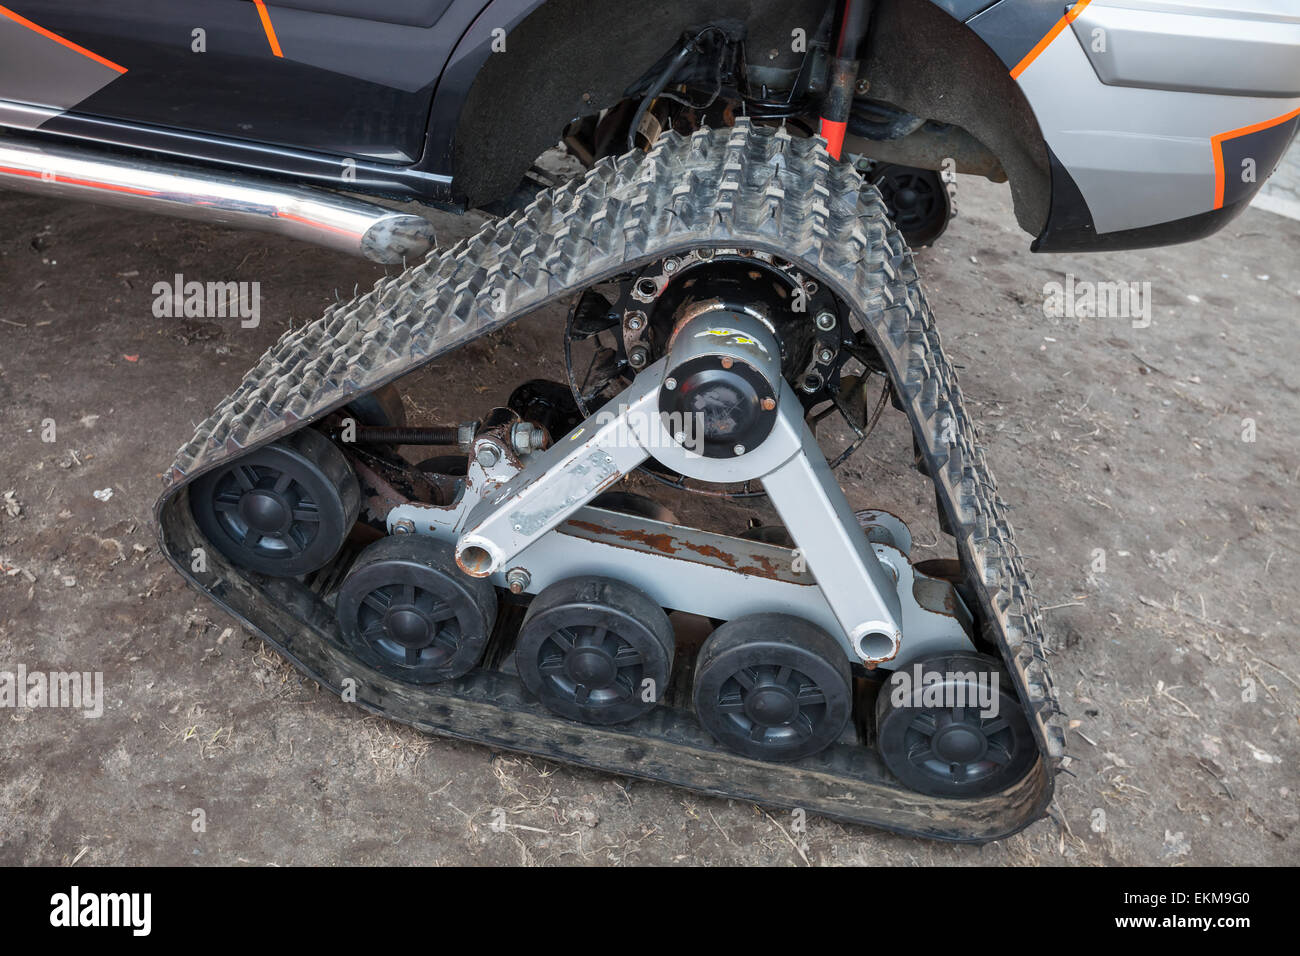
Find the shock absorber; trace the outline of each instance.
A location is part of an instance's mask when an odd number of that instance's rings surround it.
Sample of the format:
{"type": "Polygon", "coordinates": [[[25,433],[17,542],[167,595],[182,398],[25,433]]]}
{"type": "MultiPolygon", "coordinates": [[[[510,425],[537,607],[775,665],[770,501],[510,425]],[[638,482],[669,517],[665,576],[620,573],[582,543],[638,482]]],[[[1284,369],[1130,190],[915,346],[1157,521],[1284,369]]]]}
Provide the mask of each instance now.
{"type": "Polygon", "coordinates": [[[839,0],[829,71],[829,80],[819,127],[820,135],[827,140],[829,154],[836,159],[840,158],[851,110],[860,63],[859,54],[865,42],[874,0],[839,0]]]}

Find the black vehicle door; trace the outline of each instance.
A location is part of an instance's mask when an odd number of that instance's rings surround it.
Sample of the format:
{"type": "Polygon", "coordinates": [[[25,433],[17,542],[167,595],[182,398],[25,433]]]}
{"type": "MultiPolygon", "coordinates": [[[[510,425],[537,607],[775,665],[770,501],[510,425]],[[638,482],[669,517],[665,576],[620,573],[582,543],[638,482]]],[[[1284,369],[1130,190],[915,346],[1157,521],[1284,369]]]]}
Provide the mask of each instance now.
{"type": "Polygon", "coordinates": [[[0,124],[37,127],[44,116],[67,112],[131,124],[142,124],[401,164],[413,163],[420,155],[434,84],[454,44],[486,0],[113,0],[7,0],[0,7],[0,124]]]}

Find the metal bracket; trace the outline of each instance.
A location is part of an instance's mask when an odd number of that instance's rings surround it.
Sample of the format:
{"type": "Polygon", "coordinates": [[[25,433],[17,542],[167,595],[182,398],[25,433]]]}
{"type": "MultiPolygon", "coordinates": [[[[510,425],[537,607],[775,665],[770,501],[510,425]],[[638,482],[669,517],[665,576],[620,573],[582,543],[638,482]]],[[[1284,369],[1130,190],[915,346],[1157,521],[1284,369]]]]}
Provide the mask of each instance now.
{"type": "Polygon", "coordinates": [[[855,655],[872,666],[896,658],[903,640],[901,607],[894,577],[884,568],[863,532],[802,415],[802,405],[784,382],[776,424],[765,442],[731,459],[707,459],[682,444],[658,412],[658,396],[666,363],[662,359],[640,373],[629,388],[551,448],[530,456],[522,471],[472,508],[455,545],[458,564],[470,575],[486,577],[502,571],[514,558],[652,455],[669,467],[694,478],[723,482],[760,479],[827,600],[855,655]]]}

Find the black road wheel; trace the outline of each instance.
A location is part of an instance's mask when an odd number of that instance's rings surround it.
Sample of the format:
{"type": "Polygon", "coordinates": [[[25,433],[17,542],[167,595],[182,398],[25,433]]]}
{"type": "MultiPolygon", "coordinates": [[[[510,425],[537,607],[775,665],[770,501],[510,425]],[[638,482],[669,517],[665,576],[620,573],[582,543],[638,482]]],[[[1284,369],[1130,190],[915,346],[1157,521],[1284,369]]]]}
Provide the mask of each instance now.
{"type": "Polygon", "coordinates": [[[360,486],[344,454],[320,433],[308,428],[218,467],[197,479],[189,490],[190,508],[201,531],[222,554],[241,567],[273,576],[293,577],[319,569],[335,556],[356,520],[360,509],[360,486]]]}
{"type": "Polygon", "coordinates": [[[344,642],[362,662],[389,677],[411,683],[433,683],[462,676],[479,662],[498,614],[496,590],[487,580],[468,577],[456,567],[452,547],[422,535],[394,535],[371,544],[361,554],[337,593],[336,614],[344,642]]]}
{"type": "Polygon", "coordinates": [[[602,577],[580,577],[557,582],[544,589],[532,602],[520,630],[516,648],[517,669],[525,685],[550,710],[571,720],[604,725],[629,721],[651,710],[663,696],[672,670],[675,646],[673,628],[665,611],[649,597],[630,585],[602,577]]]}
{"type": "Polygon", "coordinates": [[[852,712],[851,672],[845,650],[820,628],[798,618],[780,614],[756,614],[728,621],[716,630],[702,646],[696,665],[694,702],[698,720],[723,745],[746,756],[770,761],[799,759],[822,750],[841,736],[852,712]]]}
{"type": "Polygon", "coordinates": [[[923,794],[941,797],[978,798],[996,794],[1021,779],[1033,766],[1037,752],[1030,727],[1006,673],[995,659],[976,653],[948,653],[925,658],[895,672],[880,688],[876,709],[877,748],[886,765],[903,784],[923,794]]]}
{"type": "Polygon", "coordinates": [[[930,245],[946,230],[951,210],[946,187],[938,173],[929,170],[897,165],[884,165],[876,168],[871,180],[880,192],[890,215],[910,247],[917,248],[930,245]]]}

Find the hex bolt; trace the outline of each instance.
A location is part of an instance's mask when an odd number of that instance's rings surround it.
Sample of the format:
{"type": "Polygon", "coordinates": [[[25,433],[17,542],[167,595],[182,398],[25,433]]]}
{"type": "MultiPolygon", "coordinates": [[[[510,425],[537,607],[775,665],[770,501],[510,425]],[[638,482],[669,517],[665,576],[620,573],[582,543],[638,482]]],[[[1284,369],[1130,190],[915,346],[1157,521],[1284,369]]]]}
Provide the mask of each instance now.
{"type": "Polygon", "coordinates": [[[828,311],[823,311],[816,316],[815,323],[818,329],[824,331],[828,331],[834,329],[837,323],[836,316],[832,313],[828,311]]]}
{"type": "Polygon", "coordinates": [[[528,454],[541,448],[545,438],[545,434],[542,428],[530,422],[518,422],[512,427],[511,434],[512,443],[516,451],[521,454],[528,454]]]}
{"type": "Polygon", "coordinates": [[[674,257],[671,257],[663,261],[662,268],[665,275],[670,275],[676,272],[680,266],[680,260],[674,257]]]}
{"type": "Polygon", "coordinates": [[[775,399],[771,397],[768,397],[761,400],[761,408],[765,411],[771,411],[775,409],[777,403],[775,399]]]}
{"type": "Polygon", "coordinates": [[[648,352],[646,348],[642,346],[637,346],[630,350],[628,357],[629,364],[634,368],[640,368],[646,366],[648,359],[648,352]]]}
{"type": "Polygon", "coordinates": [[[662,385],[663,388],[670,391],[675,390],[678,384],[676,379],[670,376],[664,379],[662,385]]]}
{"type": "Polygon", "coordinates": [[[531,580],[529,572],[522,568],[513,568],[507,574],[506,579],[510,592],[517,595],[523,593],[528,587],[531,580]]]}
{"type": "Polygon", "coordinates": [[[644,327],[646,320],[646,314],[640,311],[630,311],[626,316],[624,324],[627,329],[631,331],[639,331],[644,327]]]}
{"type": "Polygon", "coordinates": [[[394,522],[392,530],[394,534],[411,534],[415,533],[415,526],[413,521],[404,519],[394,522]]]}
{"type": "Polygon", "coordinates": [[[834,357],[834,351],[829,348],[821,348],[818,353],[818,358],[821,363],[829,363],[834,357]]]}
{"type": "Polygon", "coordinates": [[[746,450],[745,446],[742,444],[736,444],[733,449],[734,453],[738,456],[745,454],[746,450]]]}
{"type": "Polygon", "coordinates": [[[479,447],[477,454],[477,459],[480,465],[486,468],[492,467],[498,463],[500,456],[495,446],[491,444],[484,444],[479,447]]]}

